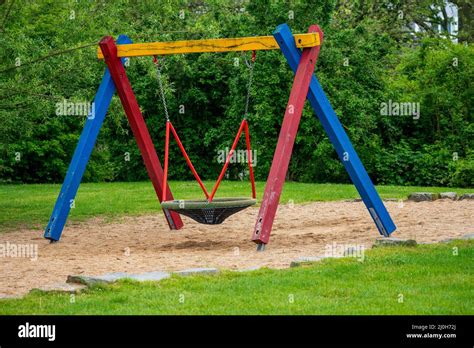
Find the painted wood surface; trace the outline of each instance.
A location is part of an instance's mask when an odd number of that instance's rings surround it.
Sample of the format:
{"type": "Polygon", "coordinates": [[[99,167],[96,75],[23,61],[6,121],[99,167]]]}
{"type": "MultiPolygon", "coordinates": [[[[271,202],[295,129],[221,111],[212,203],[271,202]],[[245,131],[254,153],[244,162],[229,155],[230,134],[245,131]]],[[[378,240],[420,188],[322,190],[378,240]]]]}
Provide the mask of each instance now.
{"type": "MultiPolygon", "coordinates": [[[[106,114],[115,91],[115,86],[108,69],[106,68],[100,85],[94,99],[94,114],[89,114],[70,163],[63,183],[52,213],[44,233],[44,237],[53,241],[58,241],[60,238],[69,214],[71,207],[75,206],[74,201],[77,192],[85,170],[106,114]]],[[[120,35],[117,41],[120,44],[128,44],[132,42],[126,35],[120,35]]],[[[125,58],[123,58],[121,63],[124,63],[125,58]]]]}
{"type": "MultiPolygon", "coordinates": [[[[319,52],[320,46],[303,49],[301,59],[298,65],[289,99],[280,132],[278,141],[267,181],[252,240],[259,244],[267,244],[269,239],[286,175],[291,157],[295,140],[309,87],[319,52]]],[[[310,26],[310,32],[316,31],[316,26],[310,26]]]]}
{"type": "MultiPolygon", "coordinates": [[[[278,44],[273,36],[256,36],[254,37],[231,38],[219,39],[192,40],[165,42],[141,43],[126,45],[117,45],[117,57],[130,57],[177,54],[213,52],[246,51],[261,50],[274,50],[280,48],[278,44]]],[[[318,33],[310,33],[306,34],[299,34],[294,36],[295,45],[299,48],[304,48],[318,46],[320,45],[320,39],[318,33]]],[[[98,52],[98,59],[104,59],[102,52],[99,47],[98,52]]]]}
{"type": "MultiPolygon", "coordinates": [[[[108,36],[103,38],[99,44],[104,54],[105,60],[108,67],[133,133],[135,137],[147,170],[160,203],[162,199],[163,170],[150,135],[129,81],[126,72],[117,55],[117,47],[112,37],[108,36]]],[[[171,229],[180,229],[183,225],[180,215],[175,212],[163,209],[167,221],[171,229]]],[[[166,200],[174,200],[173,196],[169,187],[167,187],[166,200]]]]}
{"type": "MultiPolygon", "coordinates": [[[[397,228],[382,201],[350,140],[322,88],[317,78],[313,75],[310,85],[308,95],[308,99],[315,113],[315,115],[320,121],[323,127],[335,149],[341,161],[358,191],[372,218],[380,234],[388,237],[397,228]]],[[[287,24],[283,24],[278,26],[274,33],[274,35],[281,48],[281,50],[293,71],[297,69],[302,56],[300,51],[294,44],[292,37],[291,31],[287,24]]],[[[321,42],[324,34],[320,31],[321,42]]]]}

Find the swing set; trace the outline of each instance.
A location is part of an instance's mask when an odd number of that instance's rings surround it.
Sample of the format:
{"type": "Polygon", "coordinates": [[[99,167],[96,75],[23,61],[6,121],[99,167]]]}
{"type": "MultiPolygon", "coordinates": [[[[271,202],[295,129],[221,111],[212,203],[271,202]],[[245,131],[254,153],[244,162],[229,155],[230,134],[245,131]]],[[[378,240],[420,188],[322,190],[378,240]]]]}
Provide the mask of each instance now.
{"type": "Polygon", "coordinates": [[[95,98],[95,115],[87,119],[45,232],[43,236],[53,242],[59,240],[87,164],[113,95],[117,91],[159,201],[170,229],[181,229],[183,225],[180,215],[185,215],[202,224],[220,224],[228,217],[256,203],[256,192],[252,165],[248,113],[256,51],[280,49],[288,62],[295,75],[272,163],[252,238],[257,245],[257,250],[263,250],[269,239],[305,102],[307,98],[322,125],[375,223],[380,235],[389,236],[396,228],[323,90],[313,73],[323,39],[323,33],[317,25],[310,26],[308,33],[293,35],[286,23],[277,27],[272,36],[260,36],[226,39],[215,39],[133,44],[127,36],[121,34],[116,41],[110,36],[105,37],[99,42],[98,58],[104,60],[107,67],[95,98]],[[162,82],[162,65],[158,57],[166,55],[211,52],[226,52],[231,51],[252,52],[251,60],[246,62],[249,72],[245,110],[238,132],[212,191],[208,192],[193,165],[170,119],[162,82]],[[138,56],[152,56],[156,68],[161,100],[166,121],[164,168],[162,167],[125,70],[124,65],[125,59],[138,56]],[[176,141],[190,169],[205,195],[205,200],[189,200],[175,199],[168,184],[169,150],[170,132],[176,141]],[[247,197],[221,198],[215,196],[243,132],[245,136],[252,193],[251,199],[247,197]]]}

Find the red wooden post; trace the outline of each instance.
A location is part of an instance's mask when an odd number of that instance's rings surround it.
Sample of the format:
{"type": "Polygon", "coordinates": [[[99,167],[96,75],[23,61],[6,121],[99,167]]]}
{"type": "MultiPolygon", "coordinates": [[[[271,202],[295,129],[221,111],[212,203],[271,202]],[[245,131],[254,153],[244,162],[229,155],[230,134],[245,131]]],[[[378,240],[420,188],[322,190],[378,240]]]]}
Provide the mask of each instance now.
{"type": "MultiPolygon", "coordinates": [[[[320,46],[303,49],[301,59],[296,73],[282,125],[277,145],[265,189],[264,194],[253,235],[252,240],[261,246],[268,243],[272,227],[291,156],[293,147],[310,84],[319,52],[320,46]]],[[[319,28],[316,26],[311,26],[308,32],[317,32],[319,28]]]]}
{"type": "MultiPolygon", "coordinates": [[[[129,81],[124,68],[120,62],[120,58],[117,57],[117,48],[113,39],[111,36],[106,36],[101,40],[99,44],[104,56],[112,78],[134,135],[141,153],[150,178],[152,182],[160,203],[162,198],[163,170],[150,135],[129,81]]],[[[180,229],[183,225],[180,215],[167,209],[163,209],[168,223],[171,229],[180,229]]],[[[173,200],[173,196],[168,186],[167,191],[166,200],[173,200]]]]}

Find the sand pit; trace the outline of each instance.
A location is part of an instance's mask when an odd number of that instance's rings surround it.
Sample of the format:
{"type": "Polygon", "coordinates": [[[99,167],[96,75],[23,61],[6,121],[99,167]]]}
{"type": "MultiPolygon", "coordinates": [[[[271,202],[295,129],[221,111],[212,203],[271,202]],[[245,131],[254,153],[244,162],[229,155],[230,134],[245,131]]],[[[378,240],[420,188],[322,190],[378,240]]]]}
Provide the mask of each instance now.
{"type": "MultiPolygon", "coordinates": [[[[379,235],[363,203],[359,202],[318,202],[302,205],[280,205],[270,242],[265,252],[256,252],[255,244],[250,241],[258,208],[251,208],[229,218],[224,224],[214,226],[200,225],[184,216],[185,227],[178,231],[169,231],[162,214],[134,217],[124,217],[113,223],[106,223],[99,218],[78,224],[67,224],[60,243],[50,244],[42,238],[42,230],[21,230],[0,234],[0,244],[37,244],[38,256],[36,261],[27,258],[5,257],[0,260],[0,295],[23,295],[33,288],[65,281],[69,274],[98,275],[111,272],[144,272],[156,270],[178,270],[196,267],[213,267],[231,269],[242,269],[257,266],[266,266],[276,268],[287,267],[292,260],[300,257],[324,255],[327,244],[358,244],[370,248],[379,235]]],[[[402,238],[412,238],[420,242],[434,242],[474,232],[474,201],[437,200],[433,202],[387,202],[386,205],[398,228],[392,236],[402,238]]]]}

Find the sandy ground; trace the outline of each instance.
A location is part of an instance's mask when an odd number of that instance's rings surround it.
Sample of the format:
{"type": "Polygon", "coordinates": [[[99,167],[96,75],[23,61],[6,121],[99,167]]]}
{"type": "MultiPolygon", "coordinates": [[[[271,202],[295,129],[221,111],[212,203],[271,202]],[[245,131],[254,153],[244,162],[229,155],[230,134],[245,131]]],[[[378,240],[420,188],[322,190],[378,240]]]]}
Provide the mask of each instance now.
{"type": "MultiPolygon", "coordinates": [[[[111,272],[144,272],[158,270],[179,270],[196,267],[213,267],[231,269],[243,269],[258,266],[287,267],[291,261],[300,257],[325,255],[327,245],[353,244],[362,245],[368,250],[379,235],[365,207],[362,202],[319,202],[303,205],[280,205],[270,241],[265,252],[256,252],[255,244],[250,241],[258,208],[250,208],[229,218],[224,224],[212,226],[198,224],[184,216],[185,227],[178,231],[169,231],[162,214],[134,217],[124,217],[113,223],[107,223],[98,218],[79,224],[68,224],[59,243],[51,244],[42,238],[42,230],[21,230],[0,234],[0,245],[15,244],[28,244],[37,245],[38,256],[36,260],[23,257],[1,257],[0,262],[0,295],[23,295],[33,288],[65,281],[69,274],[98,275],[111,272]]],[[[433,242],[474,232],[474,201],[437,200],[433,202],[386,202],[387,207],[398,228],[392,236],[402,238],[412,238],[420,242],[433,242]]]]}

